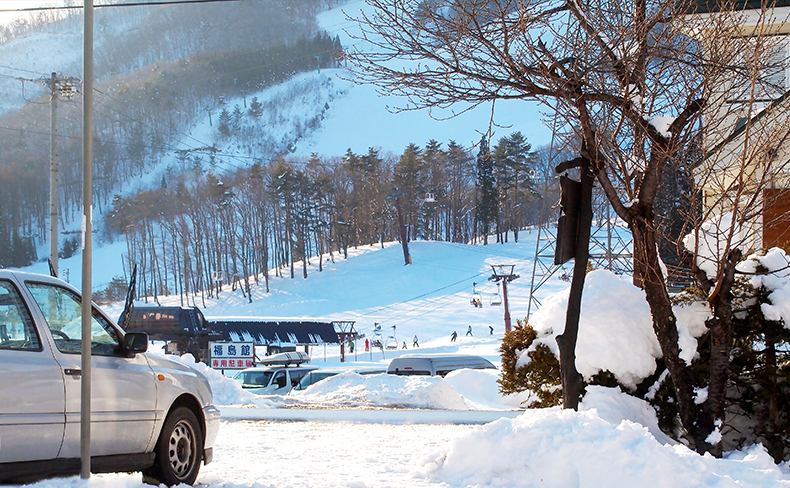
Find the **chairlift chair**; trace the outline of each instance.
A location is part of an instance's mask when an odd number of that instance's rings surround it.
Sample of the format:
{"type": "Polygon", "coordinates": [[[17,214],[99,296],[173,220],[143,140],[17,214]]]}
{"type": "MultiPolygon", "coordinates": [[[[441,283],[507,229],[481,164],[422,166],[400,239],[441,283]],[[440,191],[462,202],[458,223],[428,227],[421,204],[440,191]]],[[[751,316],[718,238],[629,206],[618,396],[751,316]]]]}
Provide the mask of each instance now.
{"type": "Polygon", "coordinates": [[[388,336],[385,342],[385,348],[388,350],[394,350],[398,349],[398,343],[397,338],[395,335],[396,326],[391,326],[393,330],[392,335],[388,336]]]}
{"type": "Polygon", "coordinates": [[[499,292],[500,283],[497,283],[497,292],[491,296],[490,303],[491,306],[499,306],[502,304],[502,300],[501,296],[499,292]]]}
{"type": "Polygon", "coordinates": [[[470,299],[470,304],[477,308],[482,308],[482,296],[479,291],[477,291],[475,287],[476,283],[473,282],[473,291],[472,296],[470,299]]]}

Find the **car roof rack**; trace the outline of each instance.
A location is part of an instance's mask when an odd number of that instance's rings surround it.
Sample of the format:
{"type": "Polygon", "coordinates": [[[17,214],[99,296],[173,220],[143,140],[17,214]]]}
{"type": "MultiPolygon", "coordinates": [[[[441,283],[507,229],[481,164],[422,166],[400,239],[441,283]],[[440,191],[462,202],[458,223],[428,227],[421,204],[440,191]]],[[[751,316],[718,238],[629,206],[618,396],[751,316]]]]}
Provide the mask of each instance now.
{"type": "Polygon", "coordinates": [[[265,366],[298,366],[310,361],[310,357],[307,353],[298,351],[294,351],[290,352],[285,352],[269,356],[265,356],[258,361],[259,364],[265,366]]]}

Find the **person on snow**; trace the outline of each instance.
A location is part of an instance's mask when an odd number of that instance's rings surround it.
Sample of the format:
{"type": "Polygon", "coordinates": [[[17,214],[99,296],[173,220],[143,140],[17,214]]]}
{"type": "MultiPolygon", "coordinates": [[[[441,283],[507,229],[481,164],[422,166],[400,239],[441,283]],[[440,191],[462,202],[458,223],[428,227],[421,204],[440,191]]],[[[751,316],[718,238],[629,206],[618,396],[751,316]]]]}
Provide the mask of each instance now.
{"type": "Polygon", "coordinates": [[[493,335],[494,329],[492,326],[489,326],[490,331],[490,335],[493,335]]]}
{"type": "Polygon", "coordinates": [[[417,334],[416,336],[415,334],[413,341],[413,347],[419,347],[418,338],[417,334]]]}
{"type": "Polygon", "coordinates": [[[457,332],[455,331],[454,330],[451,336],[451,342],[455,342],[457,338],[457,332]]]}
{"type": "Polygon", "coordinates": [[[468,329],[466,335],[467,336],[472,336],[472,326],[470,325],[469,324],[468,329]]]}
{"type": "Polygon", "coordinates": [[[402,349],[407,349],[407,345],[405,341],[403,341],[402,349]]]}

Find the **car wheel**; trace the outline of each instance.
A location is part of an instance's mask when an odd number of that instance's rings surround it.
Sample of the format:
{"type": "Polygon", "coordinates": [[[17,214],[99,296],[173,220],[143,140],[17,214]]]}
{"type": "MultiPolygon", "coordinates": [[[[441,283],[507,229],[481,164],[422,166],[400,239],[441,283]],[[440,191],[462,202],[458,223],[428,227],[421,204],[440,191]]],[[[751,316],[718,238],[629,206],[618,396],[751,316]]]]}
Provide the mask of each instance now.
{"type": "Polygon", "coordinates": [[[178,407],[167,416],[155,448],[155,461],[153,466],[143,472],[143,478],[146,483],[153,484],[163,484],[171,486],[183,483],[191,485],[195,482],[199,471],[203,452],[203,441],[199,423],[194,413],[186,407],[178,407]]]}

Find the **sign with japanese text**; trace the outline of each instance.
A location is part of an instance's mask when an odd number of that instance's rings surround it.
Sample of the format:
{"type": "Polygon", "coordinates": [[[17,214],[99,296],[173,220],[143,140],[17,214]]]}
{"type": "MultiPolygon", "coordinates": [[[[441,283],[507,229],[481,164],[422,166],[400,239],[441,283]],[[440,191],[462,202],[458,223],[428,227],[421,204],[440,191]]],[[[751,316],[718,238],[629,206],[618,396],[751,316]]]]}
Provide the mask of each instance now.
{"type": "Polygon", "coordinates": [[[242,369],[254,366],[254,342],[209,342],[210,358],[210,366],[214,369],[242,369]]]}

